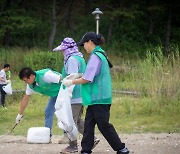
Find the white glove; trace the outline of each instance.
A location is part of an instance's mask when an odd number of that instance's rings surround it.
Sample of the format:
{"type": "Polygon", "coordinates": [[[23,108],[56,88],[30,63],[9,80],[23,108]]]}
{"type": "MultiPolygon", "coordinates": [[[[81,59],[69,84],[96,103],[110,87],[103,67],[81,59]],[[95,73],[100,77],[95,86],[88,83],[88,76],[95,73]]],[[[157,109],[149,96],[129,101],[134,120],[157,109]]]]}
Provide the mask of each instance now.
{"type": "Polygon", "coordinates": [[[65,78],[67,79],[71,79],[70,80],[81,78],[83,74],[81,73],[73,73],[69,75],[65,78]]]}
{"type": "Polygon", "coordinates": [[[11,83],[11,80],[7,80],[5,81],[6,83],[7,84],[11,83]]]}
{"type": "Polygon", "coordinates": [[[71,87],[69,86],[73,85],[72,80],[69,80],[65,78],[64,80],[63,78],[62,84],[66,86],[67,87],[71,87]]]}
{"type": "Polygon", "coordinates": [[[23,115],[22,114],[18,114],[16,118],[16,123],[19,123],[22,119],[23,115]]]}

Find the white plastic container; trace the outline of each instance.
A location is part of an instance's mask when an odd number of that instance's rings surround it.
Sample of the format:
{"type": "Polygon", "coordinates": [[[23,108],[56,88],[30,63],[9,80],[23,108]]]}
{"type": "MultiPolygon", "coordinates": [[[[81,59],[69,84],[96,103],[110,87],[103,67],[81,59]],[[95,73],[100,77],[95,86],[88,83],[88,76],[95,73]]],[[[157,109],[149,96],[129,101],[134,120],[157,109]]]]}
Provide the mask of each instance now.
{"type": "Polygon", "coordinates": [[[27,138],[27,142],[30,143],[40,143],[45,144],[46,142],[46,144],[50,142],[50,129],[46,127],[32,127],[28,129],[27,138]]]}

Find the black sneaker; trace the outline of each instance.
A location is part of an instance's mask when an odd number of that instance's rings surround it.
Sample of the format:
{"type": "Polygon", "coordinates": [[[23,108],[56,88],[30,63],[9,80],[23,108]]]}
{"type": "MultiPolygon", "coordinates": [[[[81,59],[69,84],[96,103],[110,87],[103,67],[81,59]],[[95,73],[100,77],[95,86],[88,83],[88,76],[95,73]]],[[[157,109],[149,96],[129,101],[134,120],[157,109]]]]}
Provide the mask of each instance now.
{"type": "Polygon", "coordinates": [[[129,150],[126,148],[122,149],[118,151],[117,150],[117,154],[129,154],[129,150]]]}

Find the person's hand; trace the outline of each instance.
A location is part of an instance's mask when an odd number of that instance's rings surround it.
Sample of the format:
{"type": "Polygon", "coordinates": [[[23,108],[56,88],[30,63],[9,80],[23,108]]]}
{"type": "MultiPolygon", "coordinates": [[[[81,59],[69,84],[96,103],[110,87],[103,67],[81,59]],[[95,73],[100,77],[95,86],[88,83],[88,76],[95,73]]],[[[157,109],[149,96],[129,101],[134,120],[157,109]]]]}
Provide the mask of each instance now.
{"type": "Polygon", "coordinates": [[[67,76],[66,75],[66,79],[72,80],[75,79],[81,78],[83,74],[81,73],[73,73],[71,74],[67,76]]]}
{"type": "Polygon", "coordinates": [[[66,86],[67,87],[71,87],[69,86],[73,85],[72,80],[69,80],[65,78],[62,82],[62,84],[66,86]]]}
{"type": "Polygon", "coordinates": [[[22,114],[18,114],[16,118],[16,123],[19,123],[22,119],[23,115],[22,114]]]}
{"type": "Polygon", "coordinates": [[[11,83],[11,80],[7,80],[5,81],[6,83],[7,84],[11,83]]]}

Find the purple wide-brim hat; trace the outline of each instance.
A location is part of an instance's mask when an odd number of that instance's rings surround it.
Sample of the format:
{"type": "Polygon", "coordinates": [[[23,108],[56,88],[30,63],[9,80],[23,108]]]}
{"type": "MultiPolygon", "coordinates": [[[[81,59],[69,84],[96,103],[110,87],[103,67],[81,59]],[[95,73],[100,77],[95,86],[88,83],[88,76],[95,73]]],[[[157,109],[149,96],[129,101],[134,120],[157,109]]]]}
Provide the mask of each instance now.
{"type": "Polygon", "coordinates": [[[77,47],[77,45],[75,41],[71,38],[67,38],[69,37],[65,38],[64,39],[59,46],[53,49],[53,51],[63,51],[69,48],[77,47]]]}

